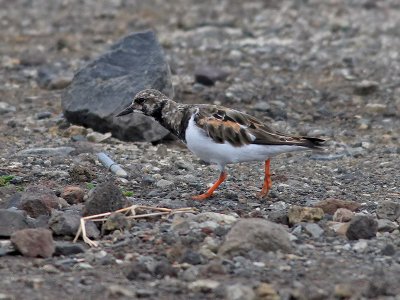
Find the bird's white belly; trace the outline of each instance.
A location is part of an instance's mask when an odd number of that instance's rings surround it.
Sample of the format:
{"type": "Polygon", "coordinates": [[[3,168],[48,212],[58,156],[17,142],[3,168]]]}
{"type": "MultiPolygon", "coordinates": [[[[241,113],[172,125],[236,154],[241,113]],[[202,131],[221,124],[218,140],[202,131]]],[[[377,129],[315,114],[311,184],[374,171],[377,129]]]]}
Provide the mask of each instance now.
{"type": "Polygon", "coordinates": [[[305,150],[305,147],[284,145],[261,145],[251,144],[238,147],[235,147],[228,143],[216,143],[200,128],[194,123],[194,117],[193,115],[189,121],[185,136],[188,149],[204,161],[217,164],[222,167],[228,164],[233,163],[255,161],[262,161],[281,153],[294,151],[305,150]]]}

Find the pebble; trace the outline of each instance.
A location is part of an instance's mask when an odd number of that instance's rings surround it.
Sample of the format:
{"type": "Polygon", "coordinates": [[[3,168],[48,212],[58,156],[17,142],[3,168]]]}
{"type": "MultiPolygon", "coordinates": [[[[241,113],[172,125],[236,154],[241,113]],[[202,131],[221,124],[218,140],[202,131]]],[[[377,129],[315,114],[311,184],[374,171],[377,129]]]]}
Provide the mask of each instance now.
{"type": "Polygon", "coordinates": [[[188,288],[193,291],[198,292],[204,292],[206,293],[212,291],[216,289],[220,286],[220,282],[210,279],[200,279],[189,283],[188,288]]]}
{"type": "Polygon", "coordinates": [[[324,232],[324,231],[318,224],[312,223],[308,223],[304,225],[304,227],[305,231],[310,234],[313,238],[319,238],[324,232]]]}
{"type": "Polygon", "coordinates": [[[381,219],[388,219],[392,221],[394,221],[400,217],[400,204],[398,201],[386,200],[379,203],[377,209],[376,213],[378,218],[381,219]]]}
{"type": "Polygon", "coordinates": [[[84,201],[85,192],[79,187],[77,186],[65,186],[61,194],[61,198],[65,199],[71,205],[80,203],[84,201]]]}
{"type": "Polygon", "coordinates": [[[260,283],[256,289],[256,291],[257,299],[264,300],[280,300],[281,298],[278,293],[271,284],[263,282],[261,283],[260,283]]]}
{"type": "Polygon", "coordinates": [[[55,250],[54,255],[57,256],[61,256],[61,255],[65,256],[69,256],[85,252],[85,248],[82,244],[76,243],[74,243],[63,241],[59,242],[56,242],[55,245],[55,250]]]}
{"type": "Polygon", "coordinates": [[[0,236],[3,237],[9,237],[15,232],[19,230],[24,229],[31,227],[33,227],[30,224],[22,211],[18,211],[9,209],[0,209],[0,236]]]}
{"type": "Polygon", "coordinates": [[[352,218],[353,219],[349,222],[349,226],[346,232],[346,235],[349,240],[368,239],[370,239],[376,236],[377,230],[378,228],[377,221],[373,218],[369,216],[356,216],[352,218]]]}
{"type": "Polygon", "coordinates": [[[32,156],[49,157],[66,156],[70,154],[71,152],[75,150],[75,148],[71,147],[57,147],[53,148],[31,148],[23,150],[15,154],[18,156],[32,156]]]}
{"type": "Polygon", "coordinates": [[[170,187],[170,186],[174,185],[174,182],[168,180],[162,179],[160,180],[156,183],[156,185],[157,187],[162,188],[170,187]]]}
{"type": "Polygon", "coordinates": [[[33,218],[36,218],[42,215],[50,215],[53,209],[60,209],[69,206],[67,202],[61,198],[57,197],[54,192],[45,186],[41,185],[37,185],[33,186],[30,186],[26,188],[25,192],[22,193],[17,207],[27,212],[28,215],[33,218]]]}
{"type": "Polygon", "coordinates": [[[307,207],[297,206],[293,205],[295,206],[290,207],[288,211],[288,215],[289,223],[292,224],[297,224],[301,222],[313,222],[321,220],[324,216],[324,212],[321,208],[315,207],[307,207]]]}
{"type": "Polygon", "coordinates": [[[16,107],[9,104],[5,102],[0,102],[0,115],[1,115],[11,112],[16,112],[16,107]]]}
{"type": "Polygon", "coordinates": [[[204,66],[196,68],[195,73],[195,81],[206,86],[212,86],[214,85],[216,81],[220,81],[225,79],[228,75],[228,73],[223,70],[218,68],[214,66],[204,66]]]}
{"type": "Polygon", "coordinates": [[[361,95],[363,96],[371,94],[377,91],[379,87],[379,83],[375,81],[366,80],[362,80],[362,81],[357,83],[354,87],[354,94],[361,95]]]}
{"type": "Polygon", "coordinates": [[[51,231],[47,229],[41,228],[36,229],[25,229],[17,231],[11,235],[11,241],[19,252],[23,255],[29,257],[40,257],[44,258],[51,257],[55,251],[55,247],[51,231]]]}
{"type": "Polygon", "coordinates": [[[329,198],[325,200],[320,201],[313,206],[321,208],[324,212],[325,213],[332,215],[336,212],[337,209],[341,208],[345,208],[351,211],[355,211],[362,206],[358,202],[345,200],[337,199],[333,198],[329,198]]]}
{"type": "MultiPolygon", "coordinates": [[[[48,223],[50,228],[56,235],[67,236],[75,236],[79,228],[81,216],[79,211],[72,210],[68,210],[63,212],[59,211],[53,213],[48,223]]],[[[89,238],[97,238],[100,236],[100,232],[95,223],[91,221],[85,222],[86,233],[89,238]]]]}
{"type": "Polygon", "coordinates": [[[251,300],[255,299],[255,294],[252,288],[248,286],[241,283],[237,283],[235,284],[226,286],[225,289],[225,299],[234,300],[251,300]]]}
{"type": "Polygon", "coordinates": [[[334,214],[333,217],[333,221],[340,222],[347,222],[351,220],[354,215],[355,214],[351,211],[345,208],[338,208],[334,214]]]}
{"type": "Polygon", "coordinates": [[[45,119],[47,119],[51,117],[52,115],[52,113],[47,111],[43,111],[45,112],[40,112],[35,115],[36,119],[40,120],[45,119]]]}
{"type": "Polygon", "coordinates": [[[393,232],[394,230],[399,228],[399,226],[397,223],[387,219],[379,219],[377,220],[378,232],[393,232]]]}
{"type": "Polygon", "coordinates": [[[69,170],[69,174],[72,180],[76,182],[89,182],[93,181],[97,177],[95,173],[92,169],[87,166],[81,165],[75,165],[69,170]]]}
{"type": "Polygon", "coordinates": [[[247,255],[250,250],[258,250],[266,252],[275,251],[290,252],[292,248],[291,245],[288,232],[281,225],[262,219],[256,218],[240,219],[231,229],[226,236],[224,241],[218,252],[221,255],[247,255]]]}
{"type": "Polygon", "coordinates": [[[368,242],[365,240],[359,240],[359,241],[355,243],[352,247],[353,250],[358,253],[364,253],[368,246],[368,242]]]}

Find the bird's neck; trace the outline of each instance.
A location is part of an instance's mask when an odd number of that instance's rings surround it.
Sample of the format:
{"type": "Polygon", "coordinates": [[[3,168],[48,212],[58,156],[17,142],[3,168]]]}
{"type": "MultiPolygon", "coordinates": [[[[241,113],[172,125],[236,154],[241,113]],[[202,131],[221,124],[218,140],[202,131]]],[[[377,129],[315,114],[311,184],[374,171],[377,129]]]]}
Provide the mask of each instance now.
{"type": "Polygon", "coordinates": [[[163,104],[162,108],[158,114],[151,115],[157,121],[164,127],[179,138],[184,139],[184,131],[182,134],[182,128],[181,124],[185,116],[185,111],[183,106],[171,100],[166,100],[163,104]]]}

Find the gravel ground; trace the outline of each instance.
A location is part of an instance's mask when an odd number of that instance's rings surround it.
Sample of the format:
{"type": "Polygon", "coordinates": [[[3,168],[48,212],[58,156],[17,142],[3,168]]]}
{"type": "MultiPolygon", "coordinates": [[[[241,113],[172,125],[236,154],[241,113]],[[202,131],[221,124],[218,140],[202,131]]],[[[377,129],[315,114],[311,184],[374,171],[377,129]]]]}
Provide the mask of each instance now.
{"type": "MultiPolygon", "coordinates": [[[[1,1],[0,122],[0,205],[32,185],[46,186],[59,197],[67,186],[78,186],[89,199],[92,188],[106,181],[115,183],[132,203],[173,208],[194,207],[197,213],[137,220],[130,229],[116,230],[102,237],[99,248],[84,247],[81,253],[34,258],[0,252],[0,299],[130,299],[134,298],[173,299],[399,299],[400,253],[399,249],[400,185],[399,165],[400,93],[400,6],[396,0],[378,1],[217,1],[83,1],[1,1]],[[129,143],[110,138],[102,142],[91,142],[85,130],[68,124],[62,115],[60,100],[63,89],[71,80],[74,72],[101,53],[112,43],[128,33],[150,28],[155,30],[170,64],[176,99],[186,103],[215,103],[245,111],[265,121],[272,119],[275,127],[292,133],[321,136],[328,139],[328,154],[302,153],[282,155],[271,160],[273,187],[268,199],[260,200],[255,196],[262,186],[262,163],[234,165],[228,168],[229,177],[212,199],[200,203],[190,200],[190,195],[203,192],[218,176],[216,169],[201,162],[177,141],[153,144],[141,142],[129,143]],[[255,244],[245,253],[222,253],[233,227],[239,228],[246,219],[256,222],[273,221],[285,229],[281,237],[290,241],[290,250],[280,243],[277,250],[255,244]],[[354,220],[344,223],[327,211],[319,218],[290,221],[295,206],[312,207],[327,199],[351,201],[357,205],[356,215],[374,220],[373,226],[363,222],[360,231],[373,230],[373,238],[345,236],[335,229],[342,225],[358,226],[354,220]],[[98,163],[95,154],[98,150],[106,152],[130,174],[127,179],[116,179],[98,163]],[[228,73],[226,78],[209,87],[195,82],[196,69],[206,66],[228,73]],[[54,153],[46,151],[23,153],[24,149],[71,147],[75,150],[66,156],[60,148],[54,153]],[[86,170],[83,179],[74,179],[74,166],[86,170]]],[[[58,242],[72,239],[62,234],[53,238],[58,242]]],[[[254,236],[267,244],[270,235],[254,236]]]]}

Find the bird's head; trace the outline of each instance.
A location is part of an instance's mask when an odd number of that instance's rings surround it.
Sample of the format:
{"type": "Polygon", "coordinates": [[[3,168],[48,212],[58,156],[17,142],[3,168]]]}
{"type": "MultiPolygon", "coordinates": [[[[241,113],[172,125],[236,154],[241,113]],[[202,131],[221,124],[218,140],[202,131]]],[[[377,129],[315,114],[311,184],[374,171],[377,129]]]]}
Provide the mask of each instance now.
{"type": "Polygon", "coordinates": [[[149,116],[153,116],[161,111],[163,104],[168,98],[163,94],[157,90],[151,89],[148,89],[141,91],[135,95],[131,104],[122,111],[116,115],[117,117],[129,114],[135,112],[142,113],[149,116]]]}

